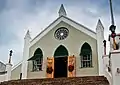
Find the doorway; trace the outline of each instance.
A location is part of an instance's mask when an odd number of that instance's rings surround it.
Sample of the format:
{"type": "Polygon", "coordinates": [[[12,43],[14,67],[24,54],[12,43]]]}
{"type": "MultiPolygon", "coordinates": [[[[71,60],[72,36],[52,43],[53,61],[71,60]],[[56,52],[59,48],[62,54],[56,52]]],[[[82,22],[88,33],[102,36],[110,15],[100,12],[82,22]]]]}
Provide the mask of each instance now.
{"type": "Polygon", "coordinates": [[[55,70],[54,73],[54,78],[65,77],[67,77],[67,57],[57,57],[59,58],[55,58],[54,67],[55,65],[54,70],[55,70]]]}
{"type": "Polygon", "coordinates": [[[67,77],[67,72],[68,60],[67,62],[68,58],[68,51],[67,50],[64,46],[60,45],[56,50],[54,54],[54,78],[65,77],[67,77]]]}

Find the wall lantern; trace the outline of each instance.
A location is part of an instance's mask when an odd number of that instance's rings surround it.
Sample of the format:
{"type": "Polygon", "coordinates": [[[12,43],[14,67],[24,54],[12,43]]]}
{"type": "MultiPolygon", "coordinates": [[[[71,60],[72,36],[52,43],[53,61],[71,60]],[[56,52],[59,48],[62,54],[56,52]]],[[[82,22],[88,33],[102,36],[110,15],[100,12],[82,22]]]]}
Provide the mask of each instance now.
{"type": "Polygon", "coordinates": [[[117,73],[120,74],[120,68],[117,68],[117,73]]]}

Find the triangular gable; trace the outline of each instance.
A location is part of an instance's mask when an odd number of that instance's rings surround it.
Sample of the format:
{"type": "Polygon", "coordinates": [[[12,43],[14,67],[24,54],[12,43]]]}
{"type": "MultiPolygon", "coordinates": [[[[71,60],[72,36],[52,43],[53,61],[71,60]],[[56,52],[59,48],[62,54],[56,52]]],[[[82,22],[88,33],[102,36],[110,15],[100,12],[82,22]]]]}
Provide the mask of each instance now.
{"type": "Polygon", "coordinates": [[[95,39],[96,39],[96,33],[95,32],[80,24],[72,20],[67,17],[63,16],[62,16],[58,18],[46,28],[32,40],[31,41],[30,47],[31,46],[33,45],[45,35],[58,24],[62,21],[70,25],[84,33],[90,36],[95,39]]]}

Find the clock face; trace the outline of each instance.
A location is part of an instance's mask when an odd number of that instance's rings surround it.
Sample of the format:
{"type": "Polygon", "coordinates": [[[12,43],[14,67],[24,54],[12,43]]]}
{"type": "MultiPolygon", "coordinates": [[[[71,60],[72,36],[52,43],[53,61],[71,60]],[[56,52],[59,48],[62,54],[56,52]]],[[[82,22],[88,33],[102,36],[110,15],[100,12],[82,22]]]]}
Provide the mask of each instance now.
{"type": "Polygon", "coordinates": [[[65,39],[65,37],[66,39],[69,33],[69,30],[68,29],[64,27],[61,27],[56,30],[54,35],[56,39],[61,40],[65,39]]]}

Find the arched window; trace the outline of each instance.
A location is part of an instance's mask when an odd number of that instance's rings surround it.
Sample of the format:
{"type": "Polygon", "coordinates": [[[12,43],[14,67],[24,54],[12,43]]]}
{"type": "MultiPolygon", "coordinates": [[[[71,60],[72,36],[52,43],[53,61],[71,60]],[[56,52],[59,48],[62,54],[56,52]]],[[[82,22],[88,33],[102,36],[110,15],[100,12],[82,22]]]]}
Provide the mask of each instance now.
{"type": "Polygon", "coordinates": [[[39,48],[38,47],[34,53],[33,57],[32,57],[28,60],[32,60],[33,64],[33,69],[31,70],[36,71],[41,71],[42,69],[43,58],[43,54],[41,49],[39,48]]]}
{"type": "Polygon", "coordinates": [[[91,46],[87,43],[86,42],[82,45],[80,54],[81,60],[81,67],[84,68],[88,67],[92,67],[92,53],[91,46]]]}

